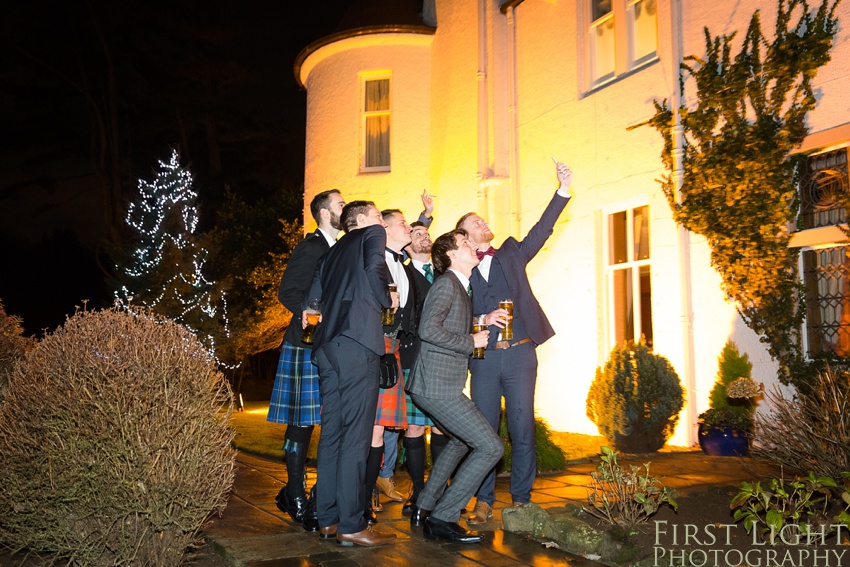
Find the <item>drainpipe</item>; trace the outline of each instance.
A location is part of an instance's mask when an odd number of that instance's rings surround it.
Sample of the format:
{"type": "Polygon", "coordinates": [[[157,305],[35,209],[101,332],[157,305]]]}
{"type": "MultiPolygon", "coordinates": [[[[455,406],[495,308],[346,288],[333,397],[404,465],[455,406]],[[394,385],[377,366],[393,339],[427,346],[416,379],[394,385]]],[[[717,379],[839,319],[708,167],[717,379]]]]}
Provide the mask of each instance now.
{"type": "Polygon", "coordinates": [[[521,234],[521,199],[519,178],[518,115],[517,63],[516,56],[516,34],[515,5],[511,4],[508,8],[506,15],[507,33],[508,114],[509,120],[508,128],[509,142],[511,206],[513,225],[512,233],[517,235],[521,234]]]}
{"type": "Polygon", "coordinates": [[[489,111],[488,104],[487,65],[487,0],[479,0],[478,5],[478,69],[476,75],[478,90],[477,125],[478,132],[477,141],[477,163],[478,199],[480,208],[482,201],[486,206],[487,210],[483,212],[486,218],[493,219],[492,201],[494,196],[487,186],[489,161],[488,156],[489,145],[488,132],[489,111]]]}
{"type": "MultiPolygon", "coordinates": [[[[681,318],[686,398],[686,440],[689,446],[697,444],[697,427],[695,359],[691,265],[691,255],[690,232],[679,224],[678,229],[678,248],[681,297],[681,318]]],[[[671,0],[671,59],[674,63],[671,67],[673,90],[671,101],[674,122],[672,130],[672,154],[673,168],[672,177],[674,193],[677,203],[681,203],[681,189],[683,181],[684,133],[679,110],[683,100],[683,94],[679,77],[680,63],[683,59],[682,10],[681,0],[671,0]]]]}

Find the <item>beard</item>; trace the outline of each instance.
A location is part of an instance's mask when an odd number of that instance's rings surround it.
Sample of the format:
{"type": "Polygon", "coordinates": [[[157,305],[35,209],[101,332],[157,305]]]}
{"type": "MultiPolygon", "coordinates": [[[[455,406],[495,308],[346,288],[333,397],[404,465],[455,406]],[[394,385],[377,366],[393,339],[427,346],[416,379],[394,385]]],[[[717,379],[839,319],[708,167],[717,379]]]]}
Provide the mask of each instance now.
{"type": "Polygon", "coordinates": [[[343,230],[343,228],[341,224],[339,215],[336,214],[331,212],[330,215],[330,224],[334,229],[339,230],[343,230]]]}
{"type": "Polygon", "coordinates": [[[412,252],[418,254],[428,254],[431,252],[432,244],[426,244],[428,245],[411,244],[410,247],[412,252]]]}

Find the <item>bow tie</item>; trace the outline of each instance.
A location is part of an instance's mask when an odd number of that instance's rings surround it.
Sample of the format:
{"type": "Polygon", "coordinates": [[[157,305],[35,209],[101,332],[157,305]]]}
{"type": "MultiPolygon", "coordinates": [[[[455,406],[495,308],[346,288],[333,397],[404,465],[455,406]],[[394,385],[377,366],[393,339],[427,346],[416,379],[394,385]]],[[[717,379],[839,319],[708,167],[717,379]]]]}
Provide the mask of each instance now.
{"type": "Polygon", "coordinates": [[[386,252],[390,254],[396,262],[403,263],[405,258],[404,259],[404,254],[400,253],[396,253],[396,252],[388,248],[386,248],[386,252]]]}
{"type": "Polygon", "coordinates": [[[494,256],[495,252],[494,248],[489,246],[488,250],[487,250],[483,252],[479,250],[476,250],[476,253],[479,260],[481,260],[486,256],[494,256]]]}

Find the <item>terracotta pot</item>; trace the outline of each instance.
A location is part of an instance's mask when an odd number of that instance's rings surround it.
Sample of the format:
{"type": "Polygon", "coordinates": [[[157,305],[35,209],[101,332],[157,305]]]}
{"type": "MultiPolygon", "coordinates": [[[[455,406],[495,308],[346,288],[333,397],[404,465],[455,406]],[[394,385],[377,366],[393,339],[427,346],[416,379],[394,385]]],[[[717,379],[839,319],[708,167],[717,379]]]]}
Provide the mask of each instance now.
{"type": "Polygon", "coordinates": [[[747,456],[749,452],[750,439],[746,432],[734,427],[717,427],[700,424],[698,437],[700,446],[704,453],[713,456],[747,456]]]}

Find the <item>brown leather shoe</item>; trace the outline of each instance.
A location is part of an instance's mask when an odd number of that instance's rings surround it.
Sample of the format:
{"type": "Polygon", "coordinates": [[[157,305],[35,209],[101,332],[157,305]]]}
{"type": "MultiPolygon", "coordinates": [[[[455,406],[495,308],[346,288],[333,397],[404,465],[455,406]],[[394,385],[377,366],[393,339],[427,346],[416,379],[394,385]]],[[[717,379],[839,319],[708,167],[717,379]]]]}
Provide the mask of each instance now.
{"type": "Polygon", "coordinates": [[[319,537],[322,539],[332,539],[336,537],[338,524],[334,524],[326,527],[320,527],[319,532],[319,537]]]}
{"type": "Polygon", "coordinates": [[[490,505],[485,502],[478,500],[474,510],[467,518],[467,523],[473,525],[487,523],[493,516],[492,509],[490,505]]]}
{"type": "Polygon", "coordinates": [[[390,499],[394,501],[401,502],[405,501],[405,497],[396,490],[393,477],[385,478],[379,476],[376,481],[376,485],[380,491],[390,499]]]}
{"type": "Polygon", "coordinates": [[[344,546],[351,546],[355,545],[366,546],[376,546],[385,545],[394,542],[396,538],[396,534],[385,534],[373,530],[372,525],[363,530],[363,531],[351,534],[336,534],[337,544],[344,546]]]}

